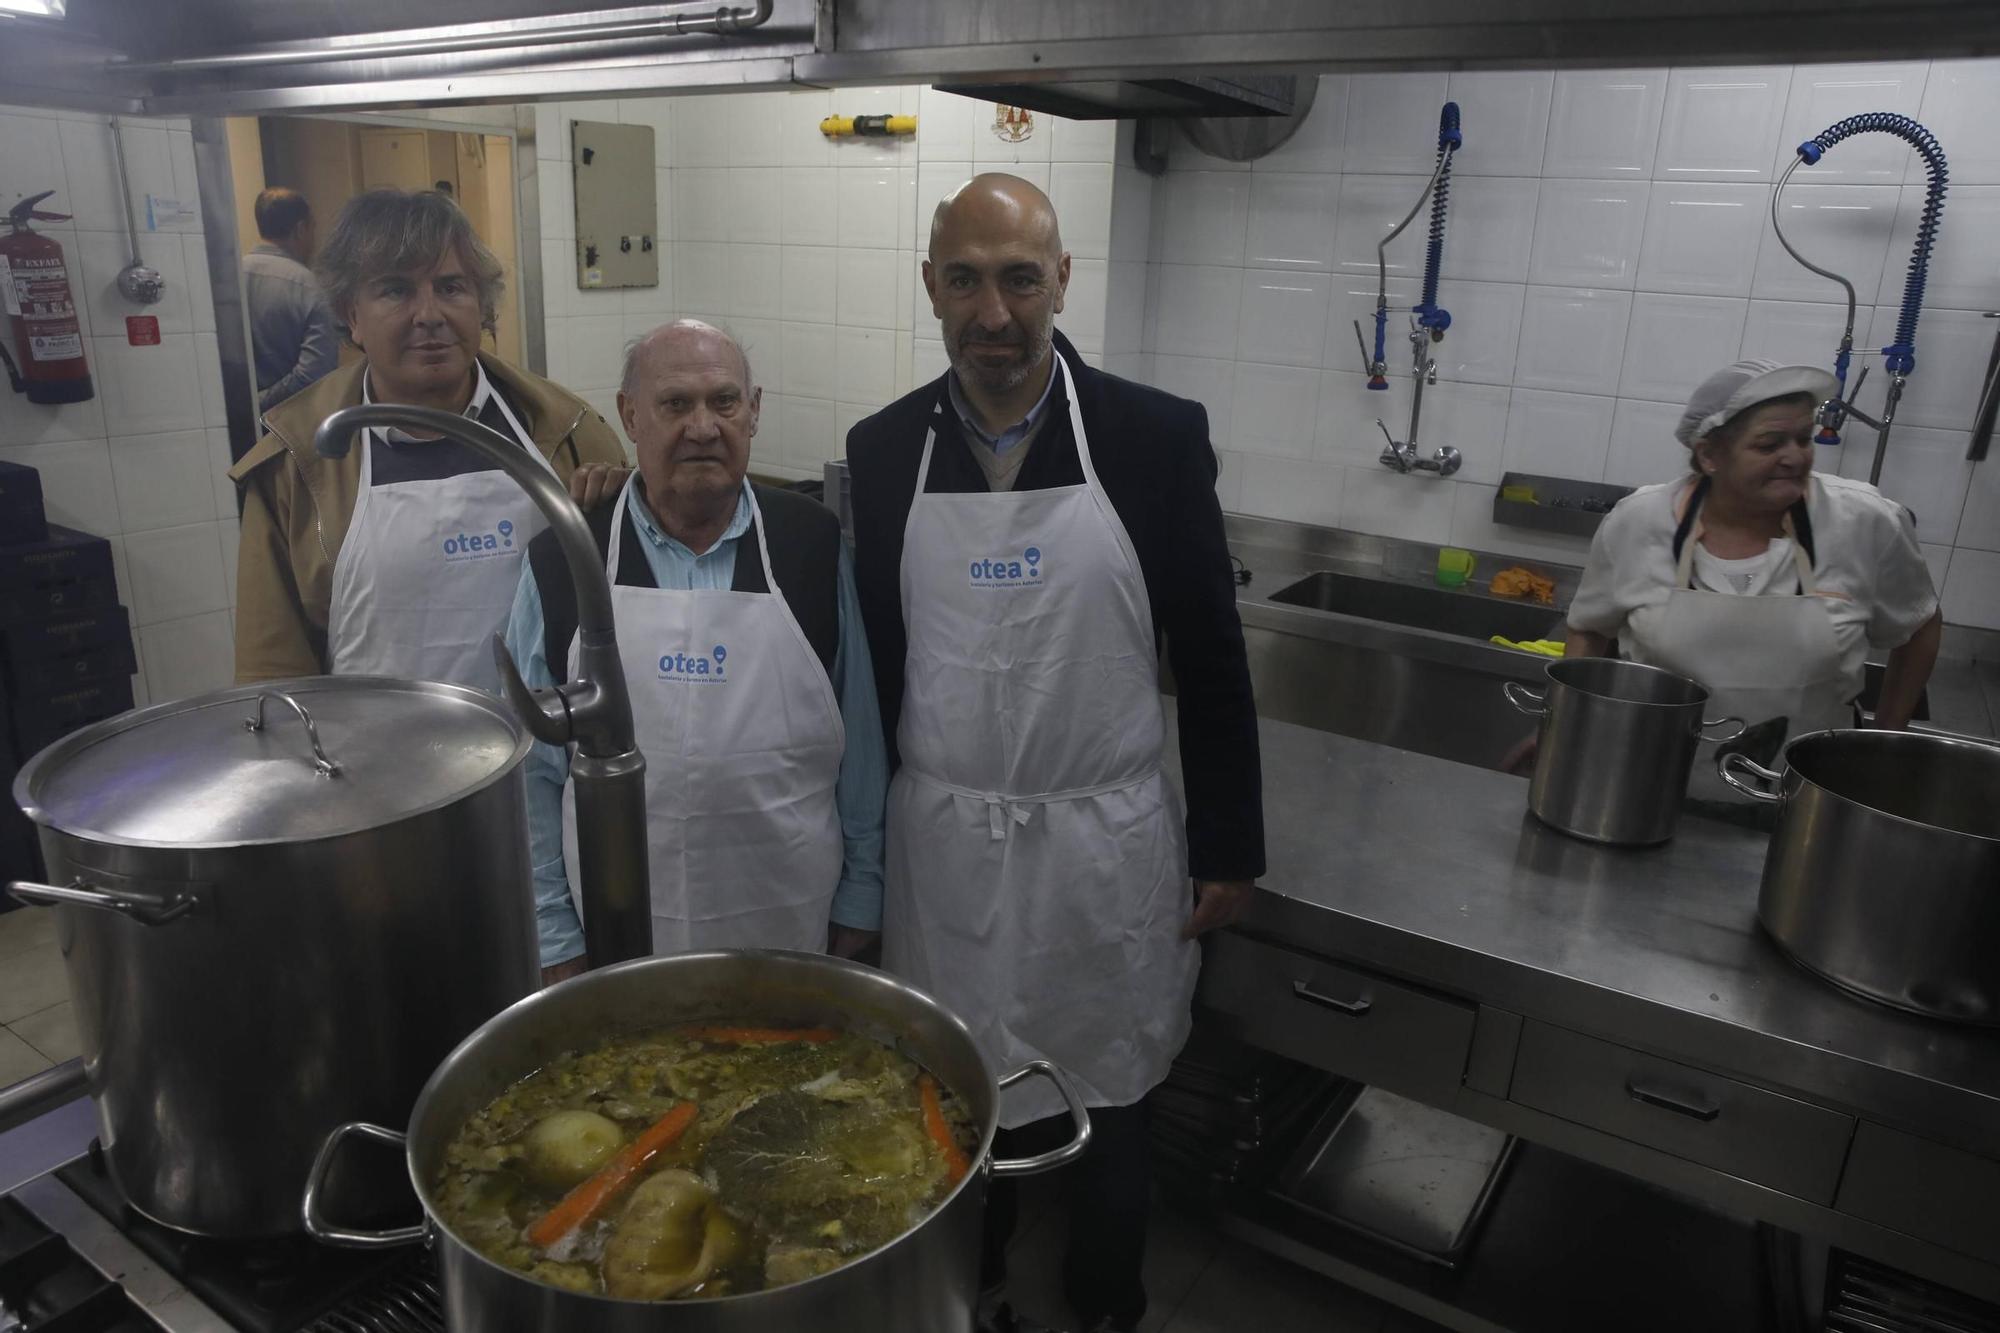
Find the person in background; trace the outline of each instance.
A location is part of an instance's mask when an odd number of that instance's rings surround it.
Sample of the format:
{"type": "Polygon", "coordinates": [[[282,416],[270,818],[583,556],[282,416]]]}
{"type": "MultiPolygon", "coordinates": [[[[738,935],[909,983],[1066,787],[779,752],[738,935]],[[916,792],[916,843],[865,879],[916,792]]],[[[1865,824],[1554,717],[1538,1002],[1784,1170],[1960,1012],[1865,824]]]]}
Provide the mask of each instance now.
{"type": "MultiPolygon", "coordinates": [[[[1073,1181],[1065,1284],[1070,1303],[1092,1329],[1134,1329],[1148,1304],[1141,1276],[1151,1192],[1146,1101],[1187,1039],[1201,934],[1242,912],[1264,859],[1257,720],[1203,407],[1089,368],[1055,326],[1072,269],[1049,199],[1025,179],[993,173],[972,180],[939,205],[922,274],[952,364],[944,376],[856,425],[847,437],[859,585],[884,707],[900,761],[889,795],[884,964],[965,1017],[994,1069],[1046,1057],[1067,1072],[1091,1109],[1092,1140],[1073,1181]],[[1160,637],[1173,667],[1187,819],[1160,767],[1167,733],[1160,692],[1160,637]]],[[[1024,1085],[1006,1094],[998,1152],[1033,1152],[1069,1135],[1059,1100],[1044,1086],[1024,1085]]],[[[995,1182],[989,1203],[981,1328],[1027,1328],[1004,1298],[1005,1252],[1019,1204],[1007,1182],[995,1182]]]]}
{"type": "MultiPolygon", "coordinates": [[[[735,339],[711,325],[685,319],[656,329],[629,347],[617,402],[639,464],[617,500],[588,516],[613,585],[613,609],[646,775],[655,952],[752,947],[860,954],[874,943],[882,922],[882,851],[887,762],[869,651],[838,517],[813,499],[746,481],[762,400],[747,357],[735,339]]],[[[574,903],[575,829],[565,750],[537,743],[527,765],[529,826],[545,977],[552,982],[583,969],[581,929],[574,903]]],[[[573,669],[578,616],[571,574],[552,533],[532,541],[507,628],[506,641],[531,688],[565,682],[573,669]]]]}
{"type": "Polygon", "coordinates": [[[261,242],[243,259],[244,295],[248,312],[260,412],[268,411],[337,368],[341,330],[311,268],[315,244],[314,221],[309,202],[294,189],[274,188],[262,191],[253,203],[261,242]]]}
{"type": "MultiPolygon", "coordinates": [[[[1852,725],[1870,648],[1889,653],[1874,725],[1892,730],[1907,726],[1933,669],[1943,629],[1938,600],[1910,513],[1868,484],[1815,471],[1815,408],[1838,390],[1832,375],[1815,368],[1746,359],[1714,373],[1694,390],[1675,433],[1689,453],[1690,476],[1639,489],[1619,502],[1599,528],[1568,616],[1567,656],[1622,656],[1693,678],[1711,690],[1710,715],[1742,718],[1752,730],[1735,746],[1768,763],[1787,736],[1852,725]]],[[[1697,795],[1726,795],[1702,765],[1697,767],[1697,795]]]]}
{"type": "Polygon", "coordinates": [[[264,438],[230,470],[243,491],[236,619],[236,678],[241,683],[325,673],[377,674],[499,688],[489,638],[505,625],[528,544],[545,522],[523,489],[480,455],[452,441],[391,430],[366,432],[343,459],[321,458],[313,447],[316,428],[337,409],[361,403],[403,404],[463,414],[511,439],[552,472],[585,507],[601,502],[623,479],[624,454],[616,433],[581,399],[548,381],[478,351],[482,329],[491,329],[502,293],[501,267],[455,204],[437,193],[377,190],[358,196],[343,209],[319,258],[319,274],[332,308],[364,356],[264,414],[264,438]]]}

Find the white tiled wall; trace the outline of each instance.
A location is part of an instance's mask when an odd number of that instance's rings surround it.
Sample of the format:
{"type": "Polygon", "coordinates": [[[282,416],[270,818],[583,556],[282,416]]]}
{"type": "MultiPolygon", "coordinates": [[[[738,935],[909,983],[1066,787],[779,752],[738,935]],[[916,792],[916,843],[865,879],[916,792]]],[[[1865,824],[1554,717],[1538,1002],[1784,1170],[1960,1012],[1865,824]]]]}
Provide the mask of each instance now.
{"type": "MultiPolygon", "coordinates": [[[[1253,164],[1221,162],[1177,142],[1166,177],[1150,185],[1150,280],[1139,374],[1209,406],[1226,507],[1580,564],[1586,543],[1493,525],[1490,505],[1503,469],[1637,485],[1672,478],[1686,463],[1670,432],[1690,388],[1739,355],[1830,365],[1843,319],[1839,288],[1801,268],[1780,246],[1769,220],[1774,185],[1799,143],[1850,113],[1887,109],[1919,117],[1943,142],[1952,183],[1918,332],[1918,367],[1905,395],[1882,486],[1913,509],[1952,621],[2000,628],[2000,463],[1966,464],[1968,431],[1997,329],[1981,312],[2000,307],[2000,153],[1989,130],[2000,109],[2000,61],[1822,66],[1324,76],[1311,115],[1292,142],[1253,164]],[[1455,162],[1440,299],[1455,320],[1439,350],[1441,385],[1426,392],[1421,445],[1455,444],[1467,459],[1457,478],[1401,477],[1379,466],[1378,415],[1402,436],[1408,416],[1406,317],[1391,315],[1391,391],[1367,392],[1351,320],[1372,334],[1377,240],[1414,205],[1433,164],[1438,108],[1447,97],[1461,104],[1465,143],[1455,162]]],[[[1924,189],[1921,165],[1898,139],[1863,134],[1796,174],[1780,200],[1793,244],[1856,283],[1858,346],[1890,342],[1924,189]]],[[[1391,305],[1411,305],[1423,264],[1425,217],[1419,217],[1388,251],[1391,305]]],[[[1821,451],[1820,466],[1865,478],[1874,435],[1856,428],[1843,449],[1821,451]]],[[[1865,390],[1864,407],[1880,407],[1879,368],[1865,390]]]]}
{"type": "MultiPolygon", "coordinates": [[[[227,685],[232,677],[232,610],[237,533],[234,487],[226,478],[229,450],[206,253],[198,217],[174,230],[141,233],[141,258],[166,278],[165,299],[151,307],[136,306],[119,295],[114,280],[129,258],[108,122],[103,117],[0,106],[0,210],[44,188],[58,191],[42,208],[74,214],[74,221],[42,228],[64,247],[98,396],[83,404],[37,407],[0,386],[0,458],[39,469],[51,520],[111,541],[122,602],[130,609],[141,668],[133,688],[139,703],[159,702],[227,685]],[[125,336],[128,315],[151,315],[160,321],[160,344],[134,347],[125,336]]],[[[185,121],[126,120],[122,132],[135,198],[149,194],[192,203],[196,198],[192,136],[185,121]]]]}
{"type": "Polygon", "coordinates": [[[1132,371],[1140,360],[1148,219],[1143,213],[1146,178],[1115,167],[1118,125],[1040,118],[1026,142],[1006,144],[993,134],[994,106],[913,86],[549,104],[536,108],[550,373],[616,420],[615,395],[624,344],[659,323],[682,316],[727,325],[747,346],[765,397],[752,463],[761,474],[817,478],[824,462],[840,455],[848,426],[943,370],[947,361],[918,273],[932,209],[944,195],[980,169],[1018,172],[1052,193],[1074,261],[1069,301],[1060,325],[1094,362],[1119,353],[1132,371]],[[575,287],[568,123],[573,118],[655,126],[660,232],[665,241],[660,288],[582,292],[575,287]],[[912,138],[827,140],[818,123],[833,114],[917,114],[920,132],[912,138]],[[1112,273],[1114,194],[1127,222],[1126,261],[1112,273]]]}

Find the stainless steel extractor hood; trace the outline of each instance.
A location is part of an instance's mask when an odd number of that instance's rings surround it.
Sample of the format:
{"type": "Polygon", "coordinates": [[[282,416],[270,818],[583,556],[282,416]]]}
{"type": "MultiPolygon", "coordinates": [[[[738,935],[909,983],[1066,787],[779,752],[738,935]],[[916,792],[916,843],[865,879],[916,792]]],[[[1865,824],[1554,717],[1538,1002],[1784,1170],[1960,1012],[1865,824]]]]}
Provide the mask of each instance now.
{"type": "Polygon", "coordinates": [[[936,83],[937,89],[1078,120],[1177,117],[1290,116],[1297,103],[1297,78],[1289,75],[1221,73],[1208,75],[1067,82],[983,83],[936,83]]]}
{"type": "Polygon", "coordinates": [[[398,0],[68,0],[63,19],[0,18],[0,98],[11,103],[163,115],[571,100],[681,91],[925,83],[1070,116],[1284,117],[1286,108],[1264,81],[1310,71],[1692,65],[1974,56],[2000,51],[2000,3],[1969,0],[1621,0],[1158,0],[699,0],[621,5],[619,0],[430,0],[418,10],[398,0]]]}

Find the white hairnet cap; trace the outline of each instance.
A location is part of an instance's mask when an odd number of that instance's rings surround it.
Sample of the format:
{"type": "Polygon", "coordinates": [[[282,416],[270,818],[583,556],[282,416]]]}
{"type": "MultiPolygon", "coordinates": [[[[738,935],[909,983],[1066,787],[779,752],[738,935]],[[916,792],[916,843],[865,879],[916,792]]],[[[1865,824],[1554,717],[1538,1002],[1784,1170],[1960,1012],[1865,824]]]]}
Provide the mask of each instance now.
{"type": "Polygon", "coordinates": [[[1680,442],[1688,447],[1742,412],[1763,402],[1799,393],[1811,394],[1816,404],[1833,397],[1839,390],[1838,380],[1828,371],[1815,367],[1782,365],[1767,359],[1744,359],[1712,374],[1695,389],[1674,432],[1680,442]]]}

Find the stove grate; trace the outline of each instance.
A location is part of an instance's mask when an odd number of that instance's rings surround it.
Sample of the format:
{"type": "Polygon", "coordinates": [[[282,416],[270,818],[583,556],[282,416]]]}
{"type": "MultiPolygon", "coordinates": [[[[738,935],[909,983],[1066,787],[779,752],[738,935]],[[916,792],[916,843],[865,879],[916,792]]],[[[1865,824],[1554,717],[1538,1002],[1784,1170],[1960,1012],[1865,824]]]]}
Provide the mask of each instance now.
{"type": "Polygon", "coordinates": [[[427,1252],[413,1255],[410,1261],[354,1294],[304,1328],[300,1333],[443,1333],[445,1326],[434,1264],[427,1252]]]}

